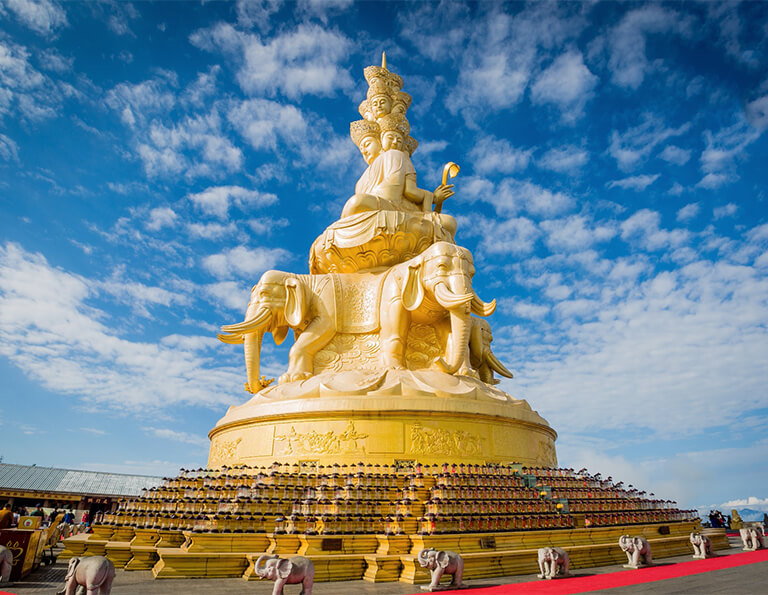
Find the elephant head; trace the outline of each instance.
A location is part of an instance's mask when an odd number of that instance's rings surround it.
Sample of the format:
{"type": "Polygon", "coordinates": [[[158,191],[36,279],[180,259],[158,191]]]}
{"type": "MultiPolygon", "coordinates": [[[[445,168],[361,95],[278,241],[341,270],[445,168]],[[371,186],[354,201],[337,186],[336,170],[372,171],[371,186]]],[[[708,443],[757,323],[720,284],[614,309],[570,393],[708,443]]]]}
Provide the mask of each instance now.
{"type": "Polygon", "coordinates": [[[626,552],[630,552],[634,551],[634,544],[632,539],[630,535],[622,535],[619,539],[619,544],[622,550],[626,552]]]}
{"type": "Polygon", "coordinates": [[[309,322],[306,318],[308,299],[306,288],[297,275],[273,270],[264,273],[260,280],[252,289],[251,298],[244,321],[240,323],[221,327],[222,333],[216,336],[223,342],[233,344],[244,343],[247,378],[246,391],[255,393],[266,385],[259,376],[261,343],[265,332],[272,333],[275,344],[280,345],[286,337],[289,328],[302,329],[309,322]]]}
{"type": "Polygon", "coordinates": [[[492,351],[490,345],[493,340],[490,324],[486,320],[472,317],[469,344],[471,365],[477,369],[480,375],[481,380],[489,384],[497,384],[500,382],[492,376],[494,371],[507,378],[513,378],[513,374],[501,363],[492,351]]]}
{"type": "Polygon", "coordinates": [[[495,299],[489,303],[482,301],[475,293],[472,287],[472,280],[475,270],[471,252],[459,246],[446,242],[437,242],[431,246],[418,257],[407,263],[406,277],[403,283],[401,296],[404,308],[411,312],[420,308],[426,299],[450,314],[451,340],[447,347],[446,359],[438,358],[435,363],[442,371],[453,374],[467,361],[470,326],[470,312],[483,316],[488,316],[494,312],[496,307],[495,299]]]}
{"type": "Polygon", "coordinates": [[[262,555],[255,561],[254,569],[257,575],[261,578],[272,580],[278,579],[278,572],[277,568],[279,563],[288,560],[280,560],[279,556],[262,555]]]}
{"type": "Polygon", "coordinates": [[[421,567],[429,569],[434,569],[436,566],[437,551],[433,548],[428,548],[420,551],[418,555],[418,560],[421,567]]]}

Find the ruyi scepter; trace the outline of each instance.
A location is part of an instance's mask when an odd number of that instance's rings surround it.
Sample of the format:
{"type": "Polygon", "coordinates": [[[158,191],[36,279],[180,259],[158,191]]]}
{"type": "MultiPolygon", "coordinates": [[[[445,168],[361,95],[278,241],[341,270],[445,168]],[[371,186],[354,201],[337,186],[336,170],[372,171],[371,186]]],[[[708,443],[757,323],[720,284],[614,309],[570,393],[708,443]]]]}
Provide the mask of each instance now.
{"type": "MultiPolygon", "coordinates": [[[[454,178],[460,172],[460,168],[455,162],[449,162],[444,165],[443,169],[442,178],[442,185],[446,185],[449,177],[454,178]]],[[[439,213],[442,211],[442,203],[439,204],[434,207],[434,212],[439,213]]]]}

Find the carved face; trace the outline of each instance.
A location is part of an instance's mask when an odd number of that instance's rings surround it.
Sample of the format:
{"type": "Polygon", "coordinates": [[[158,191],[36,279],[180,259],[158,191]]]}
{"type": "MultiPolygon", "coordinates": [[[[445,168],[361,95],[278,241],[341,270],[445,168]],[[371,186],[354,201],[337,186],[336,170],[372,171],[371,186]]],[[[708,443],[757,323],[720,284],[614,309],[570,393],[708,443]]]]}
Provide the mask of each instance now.
{"type": "Polygon", "coordinates": [[[382,147],[380,140],[376,135],[368,135],[361,140],[359,148],[367,164],[371,164],[381,151],[382,147]]]}
{"type": "Polygon", "coordinates": [[[381,134],[382,144],[382,150],[387,151],[391,149],[403,150],[405,139],[398,131],[387,131],[381,134]]]}
{"type": "Polygon", "coordinates": [[[423,283],[426,289],[432,291],[437,284],[444,283],[455,293],[467,293],[470,289],[470,280],[473,276],[475,271],[471,256],[467,251],[453,246],[432,254],[424,260],[423,283]]]}
{"type": "Polygon", "coordinates": [[[390,113],[392,108],[392,100],[388,95],[382,94],[377,94],[369,100],[369,106],[375,118],[380,118],[390,113]]]}

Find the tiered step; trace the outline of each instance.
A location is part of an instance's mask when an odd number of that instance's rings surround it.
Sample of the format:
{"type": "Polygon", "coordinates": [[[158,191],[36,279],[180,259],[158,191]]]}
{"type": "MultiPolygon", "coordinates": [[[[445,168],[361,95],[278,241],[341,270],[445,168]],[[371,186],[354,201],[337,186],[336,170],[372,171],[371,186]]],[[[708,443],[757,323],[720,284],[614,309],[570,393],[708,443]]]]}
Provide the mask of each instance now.
{"type": "MultiPolygon", "coordinates": [[[[307,556],[316,564],[315,580],[352,580],[421,582],[429,577],[414,558],[423,547],[454,550],[465,556],[465,577],[496,576],[536,570],[536,549],[549,544],[567,548],[576,567],[620,562],[624,555],[616,544],[621,533],[642,534],[652,543],[655,558],[689,552],[688,533],[699,525],[695,511],[679,511],[673,502],[644,498],[644,494],[589,474],[568,469],[526,468],[519,465],[417,465],[404,469],[387,466],[358,465],[308,469],[276,464],[269,468],[242,467],[186,471],[137,498],[122,501],[116,513],[106,515],[86,540],[79,536],[65,541],[67,555],[107,555],[116,565],[131,569],[152,569],[156,578],[241,576],[253,580],[253,563],[262,553],[307,556]]],[[[715,535],[715,547],[728,547],[724,535],[715,535]]]]}

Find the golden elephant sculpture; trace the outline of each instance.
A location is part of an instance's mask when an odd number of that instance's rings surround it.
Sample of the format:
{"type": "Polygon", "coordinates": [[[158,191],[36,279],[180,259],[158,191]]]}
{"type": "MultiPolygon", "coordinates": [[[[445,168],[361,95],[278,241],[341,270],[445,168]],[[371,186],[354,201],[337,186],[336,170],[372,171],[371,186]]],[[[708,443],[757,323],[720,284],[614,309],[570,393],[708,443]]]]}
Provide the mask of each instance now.
{"type": "Polygon", "coordinates": [[[472,289],[473,257],[468,250],[448,242],[437,242],[418,256],[382,272],[342,274],[300,275],[279,271],[266,271],[252,291],[244,322],[223,327],[218,339],[229,344],[244,344],[247,378],[246,390],[256,393],[262,385],[259,374],[261,344],[264,333],[271,333],[277,344],[282,343],[290,329],[294,330],[297,339],[289,352],[288,370],[277,381],[283,383],[306,379],[314,375],[314,357],[339,332],[380,332],[380,367],[388,369],[403,369],[407,335],[411,324],[428,324],[434,327],[446,346],[444,357],[436,357],[432,365],[446,373],[476,375],[470,367],[469,340],[472,313],[482,316],[492,315],[496,306],[495,300],[485,304],[472,289]]]}

